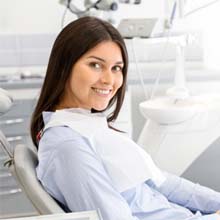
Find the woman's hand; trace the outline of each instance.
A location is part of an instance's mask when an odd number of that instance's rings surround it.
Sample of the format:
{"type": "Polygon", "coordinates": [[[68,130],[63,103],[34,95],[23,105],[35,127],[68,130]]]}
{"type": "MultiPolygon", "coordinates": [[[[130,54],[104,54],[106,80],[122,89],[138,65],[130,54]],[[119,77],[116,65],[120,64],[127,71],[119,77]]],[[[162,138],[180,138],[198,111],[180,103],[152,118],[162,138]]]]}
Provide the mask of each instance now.
{"type": "Polygon", "coordinates": [[[219,209],[216,213],[220,215],[220,211],[219,209]]]}

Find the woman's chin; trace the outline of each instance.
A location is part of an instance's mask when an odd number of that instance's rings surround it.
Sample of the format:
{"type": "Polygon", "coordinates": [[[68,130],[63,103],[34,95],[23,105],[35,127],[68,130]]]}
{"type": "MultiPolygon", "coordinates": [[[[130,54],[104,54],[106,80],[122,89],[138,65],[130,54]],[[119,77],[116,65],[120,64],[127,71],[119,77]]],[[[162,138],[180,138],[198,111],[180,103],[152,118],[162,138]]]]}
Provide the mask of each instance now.
{"type": "Polygon", "coordinates": [[[107,107],[109,105],[97,105],[92,107],[94,108],[93,109],[97,111],[104,111],[107,107]]]}

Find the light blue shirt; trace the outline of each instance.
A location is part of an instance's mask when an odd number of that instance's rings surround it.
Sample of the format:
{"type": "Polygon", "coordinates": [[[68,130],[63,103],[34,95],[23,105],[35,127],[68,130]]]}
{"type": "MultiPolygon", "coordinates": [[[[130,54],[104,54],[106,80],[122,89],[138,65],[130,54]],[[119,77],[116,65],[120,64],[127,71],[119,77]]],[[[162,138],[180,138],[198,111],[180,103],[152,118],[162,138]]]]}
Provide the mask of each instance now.
{"type": "MultiPolygon", "coordinates": [[[[214,191],[171,174],[165,173],[167,179],[159,188],[155,186],[153,182],[149,180],[130,189],[121,193],[116,190],[100,158],[85,138],[68,127],[62,126],[47,129],[40,141],[38,154],[39,162],[37,169],[37,176],[47,191],[57,200],[72,211],[83,211],[99,209],[104,220],[185,220],[189,219],[196,220],[215,220],[220,219],[220,215],[212,214],[220,209],[220,193],[214,191]]],[[[45,119],[46,124],[50,117],[50,113],[45,119]]]]}

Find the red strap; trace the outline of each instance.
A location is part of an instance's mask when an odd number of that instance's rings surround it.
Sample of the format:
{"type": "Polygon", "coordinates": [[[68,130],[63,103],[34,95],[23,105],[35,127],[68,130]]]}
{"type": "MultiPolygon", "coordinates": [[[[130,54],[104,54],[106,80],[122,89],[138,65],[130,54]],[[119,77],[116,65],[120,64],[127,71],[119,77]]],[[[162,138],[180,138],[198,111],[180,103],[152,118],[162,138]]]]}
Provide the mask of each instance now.
{"type": "Polygon", "coordinates": [[[36,137],[39,142],[42,136],[43,131],[41,130],[37,133],[36,137]]]}

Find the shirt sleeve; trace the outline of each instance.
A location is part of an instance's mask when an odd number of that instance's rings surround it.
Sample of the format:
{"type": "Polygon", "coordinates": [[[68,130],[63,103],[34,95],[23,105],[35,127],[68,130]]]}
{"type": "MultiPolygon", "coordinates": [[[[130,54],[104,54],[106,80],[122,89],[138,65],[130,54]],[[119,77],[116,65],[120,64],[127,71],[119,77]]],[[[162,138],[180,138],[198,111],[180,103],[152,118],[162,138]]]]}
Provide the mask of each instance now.
{"type": "Polygon", "coordinates": [[[48,190],[56,197],[60,198],[58,194],[62,195],[65,204],[72,211],[82,211],[95,210],[99,209],[104,220],[138,220],[136,217],[132,216],[131,210],[126,201],[114,187],[111,180],[98,156],[87,141],[81,137],[77,139],[63,141],[54,155],[54,157],[47,174],[48,178],[46,182],[50,181],[52,187],[50,187],[50,182],[47,186],[48,190]]]}
{"type": "Polygon", "coordinates": [[[172,174],[164,172],[165,177],[166,175],[166,180],[160,187],[156,187],[151,181],[147,183],[149,185],[163,194],[167,197],[170,202],[176,203],[180,205],[190,209],[192,211],[199,211],[203,213],[204,214],[208,214],[213,213],[220,209],[220,193],[213,190],[207,187],[202,186],[198,184],[196,184],[190,181],[172,174]]]}

